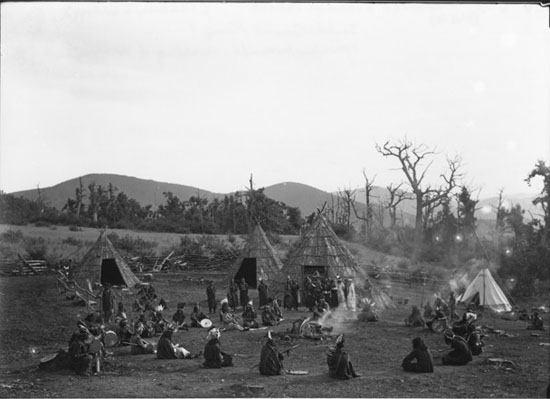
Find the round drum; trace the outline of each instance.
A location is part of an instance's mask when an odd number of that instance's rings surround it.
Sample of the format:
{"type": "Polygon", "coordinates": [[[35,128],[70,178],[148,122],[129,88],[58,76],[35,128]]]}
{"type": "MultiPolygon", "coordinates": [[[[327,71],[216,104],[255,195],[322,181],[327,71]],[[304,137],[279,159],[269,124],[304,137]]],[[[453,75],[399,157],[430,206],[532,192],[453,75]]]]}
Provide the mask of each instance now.
{"type": "Polygon", "coordinates": [[[94,354],[96,354],[100,352],[102,348],[103,345],[101,341],[97,339],[94,338],[92,342],[89,347],[89,353],[94,354]]]}
{"type": "Polygon", "coordinates": [[[57,352],[56,354],[52,354],[44,357],[40,359],[40,363],[45,365],[53,362],[56,357],[57,357],[57,352]]]}
{"type": "Polygon", "coordinates": [[[118,335],[113,331],[109,330],[104,333],[104,335],[103,340],[104,344],[107,348],[111,348],[117,345],[119,341],[118,335]]]}
{"type": "Polygon", "coordinates": [[[212,327],[212,321],[209,319],[206,318],[202,320],[201,319],[200,323],[203,328],[208,328],[212,327]]]}

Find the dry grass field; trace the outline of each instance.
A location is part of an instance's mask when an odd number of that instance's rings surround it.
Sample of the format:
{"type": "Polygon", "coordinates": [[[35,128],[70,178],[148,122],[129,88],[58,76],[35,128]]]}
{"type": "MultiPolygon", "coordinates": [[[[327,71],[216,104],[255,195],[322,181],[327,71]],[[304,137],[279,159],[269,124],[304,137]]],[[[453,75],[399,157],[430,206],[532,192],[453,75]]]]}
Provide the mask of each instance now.
{"type": "MultiPolygon", "coordinates": [[[[66,346],[77,319],[85,315],[87,308],[77,306],[58,292],[54,276],[6,277],[0,279],[1,307],[0,340],[0,397],[544,397],[549,377],[549,338],[547,330],[534,337],[526,327],[526,322],[505,320],[486,312],[477,323],[505,331],[508,337],[487,333],[484,352],[467,365],[460,367],[442,366],[440,358],[447,348],[441,336],[426,329],[405,327],[403,321],[410,311],[410,305],[384,312],[379,322],[367,323],[356,320],[356,313],[351,313],[335,326],[330,338],[323,341],[301,339],[291,342],[277,340],[282,349],[296,343],[301,344],[285,360],[285,366],[292,370],[308,370],[308,375],[261,376],[258,371],[259,353],[267,330],[222,333],[222,350],[237,354],[234,367],[215,370],[201,368],[202,359],[172,360],[157,360],[154,355],[130,356],[128,347],[114,348],[114,354],[105,361],[102,374],[80,377],[67,370],[49,372],[38,370],[39,359],[66,346]],[[350,381],[335,381],[328,377],[325,357],[328,347],[334,344],[334,335],[345,332],[346,346],[361,377],[350,381]],[[423,337],[434,355],[435,373],[427,375],[416,375],[403,372],[400,367],[401,360],[410,351],[411,341],[416,336],[423,337]],[[488,358],[503,358],[514,363],[503,367],[489,363],[488,358]]],[[[204,308],[206,304],[205,285],[182,275],[163,273],[155,275],[153,283],[159,295],[168,300],[169,308],[165,312],[170,318],[178,301],[189,303],[200,301],[204,308]]],[[[203,350],[207,330],[176,331],[175,340],[194,353],[203,350]]],[[[303,308],[298,312],[288,311],[282,324],[273,328],[273,332],[286,331],[293,320],[308,315],[303,308]]],[[[119,292],[120,296],[128,306],[131,296],[119,292]]],[[[252,300],[257,303],[257,291],[251,291],[252,300]]],[[[541,299],[534,299],[529,305],[540,305],[541,299]]],[[[220,299],[223,290],[217,287],[220,299]]],[[[128,316],[135,319],[136,315],[131,312],[128,316]]],[[[548,326],[548,313],[545,321],[548,326]]]]}

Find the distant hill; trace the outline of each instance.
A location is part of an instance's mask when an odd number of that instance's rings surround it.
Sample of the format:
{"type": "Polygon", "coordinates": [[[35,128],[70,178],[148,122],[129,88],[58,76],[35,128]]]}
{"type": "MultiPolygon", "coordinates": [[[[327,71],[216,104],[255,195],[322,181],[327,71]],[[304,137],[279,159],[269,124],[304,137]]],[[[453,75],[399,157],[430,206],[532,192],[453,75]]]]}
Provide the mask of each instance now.
{"type": "Polygon", "coordinates": [[[304,217],[309,215],[317,210],[322,208],[324,203],[330,204],[332,200],[331,197],[331,193],[320,190],[314,187],[299,183],[285,182],[266,187],[265,186],[264,192],[268,197],[277,201],[281,201],[290,206],[300,208],[302,216],[304,217]]]}
{"type": "MultiPolygon", "coordinates": [[[[182,200],[186,200],[190,197],[199,195],[210,200],[224,197],[224,193],[215,193],[195,187],[171,183],[161,182],[114,174],[90,174],[81,177],[84,188],[93,182],[106,188],[110,182],[129,197],[138,201],[142,206],[151,205],[155,208],[166,202],[163,192],[171,192],[182,200]]],[[[329,208],[337,198],[337,193],[330,193],[305,184],[293,182],[286,182],[265,187],[264,192],[267,196],[277,201],[283,202],[290,206],[299,208],[304,218],[319,209],[326,203],[329,208]]],[[[50,187],[40,189],[42,196],[49,205],[61,210],[69,198],[74,198],[79,179],[75,178],[50,187]]],[[[535,216],[542,213],[542,209],[532,204],[533,196],[523,194],[505,195],[506,204],[512,206],[518,203],[526,210],[525,218],[530,218],[529,212],[535,216]]],[[[492,210],[497,203],[497,197],[481,199],[478,204],[479,210],[476,214],[477,219],[494,220],[495,214],[492,210]]],[[[414,225],[415,204],[413,200],[407,200],[402,203],[401,210],[406,224],[414,225]]],[[[380,187],[373,187],[371,197],[374,204],[387,200],[387,189],[380,187]]],[[[365,206],[365,191],[364,188],[355,191],[356,209],[362,213],[365,206]]],[[[38,196],[37,189],[10,193],[16,196],[21,196],[29,199],[36,200],[38,196]]],[[[389,221],[388,213],[384,213],[384,221],[389,221]]]]}
{"type": "MultiPolygon", "coordinates": [[[[210,200],[216,197],[223,198],[223,194],[217,194],[194,187],[177,184],[160,182],[152,180],[146,180],[128,176],[112,174],[90,174],[81,177],[84,188],[93,182],[104,187],[108,187],[109,183],[118,188],[119,192],[124,192],[127,196],[136,200],[143,206],[151,205],[155,208],[165,203],[165,198],[162,192],[171,192],[182,200],[186,200],[190,197],[199,195],[210,200]]],[[[75,189],[79,187],[79,179],[75,178],[50,187],[40,189],[42,197],[49,205],[61,210],[66,203],[68,198],[75,198],[75,189]]],[[[34,200],[38,198],[38,193],[36,189],[23,191],[11,193],[14,195],[34,200]]]]}

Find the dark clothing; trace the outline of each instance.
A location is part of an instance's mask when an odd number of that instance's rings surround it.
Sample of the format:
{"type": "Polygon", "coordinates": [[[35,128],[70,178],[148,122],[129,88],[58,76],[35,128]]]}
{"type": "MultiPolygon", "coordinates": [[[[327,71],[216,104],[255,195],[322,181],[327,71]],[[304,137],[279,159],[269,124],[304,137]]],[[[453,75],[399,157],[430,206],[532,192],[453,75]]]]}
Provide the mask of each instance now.
{"type": "Polygon", "coordinates": [[[271,307],[265,307],[263,311],[262,312],[262,324],[265,326],[274,326],[278,324],[277,318],[273,311],[271,307]]]}
{"type": "Polygon", "coordinates": [[[228,305],[231,309],[235,309],[238,305],[238,297],[237,293],[238,291],[238,287],[235,282],[231,282],[229,286],[228,291],[228,305]]]}
{"type": "Polygon", "coordinates": [[[208,302],[209,312],[211,314],[216,312],[217,304],[215,287],[211,285],[209,285],[206,290],[207,298],[208,302]]]}
{"type": "Polygon", "coordinates": [[[135,355],[146,354],[150,354],[154,353],[154,345],[148,342],[141,338],[138,334],[133,334],[130,340],[131,346],[130,350],[131,354],[135,355]]]}
{"type": "Polygon", "coordinates": [[[251,308],[247,307],[243,313],[242,315],[243,323],[243,327],[256,328],[260,327],[259,326],[256,320],[257,315],[255,311],[251,308]]]}
{"type": "Polygon", "coordinates": [[[471,351],[466,341],[461,337],[455,336],[451,342],[451,346],[453,350],[442,358],[443,365],[465,365],[473,359],[471,351]]]}
{"type": "Polygon", "coordinates": [[[157,344],[157,359],[177,359],[172,343],[171,338],[164,333],[160,338],[157,344]]]}
{"type": "Polygon", "coordinates": [[[232,366],[232,356],[229,355],[221,351],[220,342],[218,339],[212,339],[205,345],[204,354],[204,358],[205,360],[203,364],[204,368],[218,368],[232,366]]]}
{"type": "Polygon", "coordinates": [[[246,306],[249,300],[248,291],[248,284],[244,281],[239,284],[240,298],[240,303],[243,308],[246,306]]]}
{"type": "Polygon", "coordinates": [[[403,359],[402,366],[405,371],[415,372],[420,373],[429,373],[433,372],[433,361],[432,356],[428,349],[420,349],[415,349],[403,359]],[[412,361],[416,359],[416,363],[412,361]]]}
{"type": "Polygon", "coordinates": [[[259,296],[259,307],[261,307],[267,304],[268,296],[268,287],[263,281],[259,284],[258,288],[259,296]]]}
{"type": "Polygon", "coordinates": [[[178,327],[182,325],[184,322],[186,317],[183,311],[183,309],[177,309],[172,318],[172,322],[173,320],[176,324],[177,322],[178,327]]]}
{"type": "Polygon", "coordinates": [[[191,326],[194,327],[201,327],[200,322],[202,320],[208,318],[202,311],[198,310],[196,311],[195,311],[190,315],[191,321],[191,326]]]}
{"type": "Polygon", "coordinates": [[[350,359],[349,355],[339,347],[331,349],[327,357],[327,362],[329,369],[329,375],[333,378],[342,379],[347,380],[357,376],[354,369],[350,359]]]}
{"type": "Polygon", "coordinates": [[[102,296],[102,301],[103,319],[106,323],[110,323],[113,313],[116,299],[112,290],[110,287],[104,289],[102,296]]]}
{"type": "Polygon", "coordinates": [[[259,368],[260,374],[265,375],[279,375],[283,369],[283,365],[282,360],[284,359],[282,354],[278,350],[275,346],[272,340],[268,340],[268,341],[262,348],[261,352],[259,368]]]}
{"type": "Polygon", "coordinates": [[[83,342],[79,340],[74,340],[71,344],[69,348],[69,367],[77,373],[75,374],[84,375],[91,371],[91,363],[93,358],[91,354],[88,353],[88,345],[83,342]]]}

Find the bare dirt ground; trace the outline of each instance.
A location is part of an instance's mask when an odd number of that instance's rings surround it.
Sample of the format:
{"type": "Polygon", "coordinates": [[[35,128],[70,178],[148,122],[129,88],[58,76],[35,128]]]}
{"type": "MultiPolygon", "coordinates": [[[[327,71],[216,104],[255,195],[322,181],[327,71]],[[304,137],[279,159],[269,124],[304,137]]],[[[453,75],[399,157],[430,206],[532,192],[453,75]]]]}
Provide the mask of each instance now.
{"type": "MultiPolygon", "coordinates": [[[[59,293],[53,276],[9,277],[0,279],[0,350],[0,397],[544,397],[549,380],[549,333],[526,330],[526,322],[505,320],[486,312],[477,323],[505,331],[509,337],[487,333],[483,353],[464,367],[441,366],[441,357],[447,348],[441,336],[426,329],[405,327],[403,320],[410,312],[410,305],[383,313],[380,322],[366,323],[351,319],[340,324],[335,332],[345,332],[346,342],[345,349],[351,354],[354,365],[361,377],[350,381],[337,381],[327,377],[326,350],[334,344],[334,338],[323,341],[300,340],[291,342],[277,341],[280,348],[301,344],[285,360],[286,369],[310,371],[308,375],[261,376],[258,371],[259,353],[266,333],[266,329],[244,332],[224,332],[221,337],[222,347],[226,352],[239,354],[234,358],[234,367],[214,370],[200,368],[203,359],[159,360],[153,355],[130,356],[128,347],[115,347],[113,356],[105,361],[102,373],[88,377],[81,377],[68,370],[49,372],[38,370],[40,358],[65,348],[78,318],[86,316],[86,308],[77,306],[59,293]],[[435,370],[433,374],[417,375],[403,372],[400,367],[401,359],[411,350],[411,339],[417,336],[423,337],[434,355],[435,370]],[[488,358],[503,358],[514,363],[503,367],[489,363],[488,358]]],[[[153,282],[158,294],[168,300],[169,308],[164,314],[171,318],[178,301],[185,301],[187,314],[193,301],[199,300],[205,308],[205,286],[181,277],[164,275],[153,282]]],[[[204,349],[206,330],[177,331],[174,338],[193,353],[204,349]]],[[[281,325],[273,328],[274,332],[287,330],[295,319],[308,315],[305,311],[294,312],[288,311],[281,325]]],[[[257,291],[251,291],[252,297],[257,304],[257,291]]],[[[547,298],[532,301],[538,304],[547,298]]],[[[548,313],[544,321],[548,327],[548,313]]],[[[222,298],[220,286],[218,297],[222,298]]]]}

